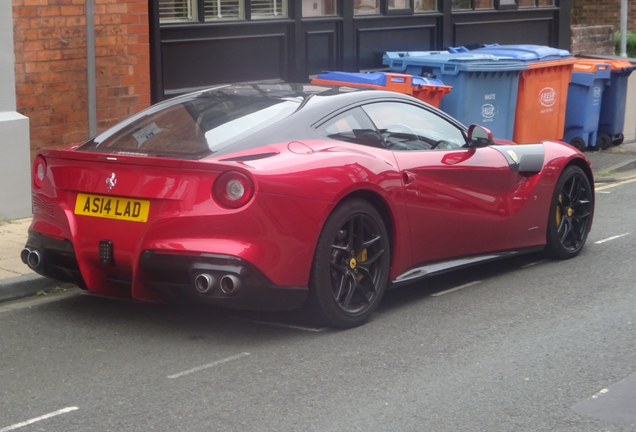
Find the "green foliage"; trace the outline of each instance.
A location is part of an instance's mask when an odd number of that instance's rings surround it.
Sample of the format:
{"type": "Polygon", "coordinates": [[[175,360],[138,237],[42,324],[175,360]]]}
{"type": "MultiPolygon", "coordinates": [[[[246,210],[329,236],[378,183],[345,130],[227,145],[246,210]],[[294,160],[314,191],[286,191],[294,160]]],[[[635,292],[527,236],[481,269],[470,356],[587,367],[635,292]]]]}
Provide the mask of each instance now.
{"type": "MultiPolygon", "coordinates": [[[[636,33],[627,32],[627,45],[626,49],[628,57],[632,58],[636,58],[636,33]]],[[[615,49],[616,55],[620,55],[620,50],[621,36],[620,32],[615,32],[615,49]]]]}
{"type": "Polygon", "coordinates": [[[41,290],[36,293],[36,296],[45,296],[51,293],[61,293],[66,291],[66,288],[60,287],[61,286],[57,286],[47,291],[45,290],[41,290]]]}

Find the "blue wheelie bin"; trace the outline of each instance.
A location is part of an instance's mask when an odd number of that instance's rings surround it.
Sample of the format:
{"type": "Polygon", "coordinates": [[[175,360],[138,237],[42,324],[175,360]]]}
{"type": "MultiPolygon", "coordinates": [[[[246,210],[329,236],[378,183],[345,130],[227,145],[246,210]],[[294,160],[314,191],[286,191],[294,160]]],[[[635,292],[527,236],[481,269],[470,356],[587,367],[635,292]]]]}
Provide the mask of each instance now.
{"type": "Polygon", "coordinates": [[[610,65],[602,63],[590,64],[576,63],[574,68],[568,90],[563,140],[580,150],[588,148],[599,149],[601,142],[597,148],[598,129],[604,87],[610,83],[610,65]]]}
{"type": "Polygon", "coordinates": [[[467,125],[479,124],[491,130],[496,137],[511,140],[513,135],[519,78],[521,72],[528,69],[528,65],[517,59],[500,57],[488,54],[462,53],[444,53],[424,55],[411,52],[387,52],[383,58],[383,63],[395,72],[441,79],[446,84],[454,89],[441,100],[440,109],[467,125]]]}
{"type": "Polygon", "coordinates": [[[521,144],[541,142],[547,140],[562,140],[564,127],[567,93],[573,66],[577,61],[568,51],[539,45],[502,45],[494,44],[470,51],[474,53],[481,53],[516,58],[528,64],[529,69],[520,74],[513,141],[521,144]]]}
{"type": "Polygon", "coordinates": [[[605,87],[601,104],[601,108],[598,131],[599,141],[603,148],[607,148],[612,144],[617,145],[622,143],[624,138],[623,132],[625,119],[626,100],[628,79],[635,68],[630,62],[623,60],[618,60],[582,59],[577,63],[591,65],[602,63],[610,64],[610,85],[605,87]]]}

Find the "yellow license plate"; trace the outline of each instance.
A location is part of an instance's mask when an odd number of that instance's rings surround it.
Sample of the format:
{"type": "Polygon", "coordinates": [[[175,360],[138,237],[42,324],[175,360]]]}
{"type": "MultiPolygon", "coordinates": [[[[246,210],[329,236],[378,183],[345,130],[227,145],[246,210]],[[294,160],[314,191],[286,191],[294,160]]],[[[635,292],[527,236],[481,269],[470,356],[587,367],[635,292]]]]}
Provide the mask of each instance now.
{"type": "Polygon", "coordinates": [[[77,197],[74,214],[106,218],[142,222],[146,222],[148,217],[150,202],[145,200],[128,199],[126,198],[105,196],[84,194],[80,193],[77,197]]]}

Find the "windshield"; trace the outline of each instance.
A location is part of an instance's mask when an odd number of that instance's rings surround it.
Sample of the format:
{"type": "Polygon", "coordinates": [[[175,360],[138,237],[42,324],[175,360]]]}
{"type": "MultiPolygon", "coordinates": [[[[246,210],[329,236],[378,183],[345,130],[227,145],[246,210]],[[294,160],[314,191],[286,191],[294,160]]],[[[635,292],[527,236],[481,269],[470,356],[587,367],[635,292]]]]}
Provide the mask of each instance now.
{"type": "Polygon", "coordinates": [[[275,98],[256,95],[250,96],[207,92],[179,98],[150,108],[104,132],[76,149],[82,151],[126,155],[160,157],[186,159],[199,159],[204,158],[225,147],[291,115],[302,102],[302,98],[275,98]]]}

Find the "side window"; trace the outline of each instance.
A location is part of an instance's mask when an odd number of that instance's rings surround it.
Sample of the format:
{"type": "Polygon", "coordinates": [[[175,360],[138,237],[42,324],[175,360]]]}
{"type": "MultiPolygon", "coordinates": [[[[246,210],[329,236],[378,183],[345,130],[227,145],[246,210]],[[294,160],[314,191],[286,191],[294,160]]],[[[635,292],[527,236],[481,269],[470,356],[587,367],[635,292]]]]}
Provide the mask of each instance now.
{"type": "Polygon", "coordinates": [[[463,131],[443,118],[423,108],[406,103],[392,102],[380,102],[366,105],[362,107],[371,119],[384,139],[386,146],[392,150],[411,150],[456,149],[468,147],[463,131]]]}
{"type": "Polygon", "coordinates": [[[329,138],[368,146],[384,148],[385,146],[382,137],[378,132],[365,113],[359,108],[356,108],[337,115],[328,120],[319,127],[318,131],[329,138]]]}

